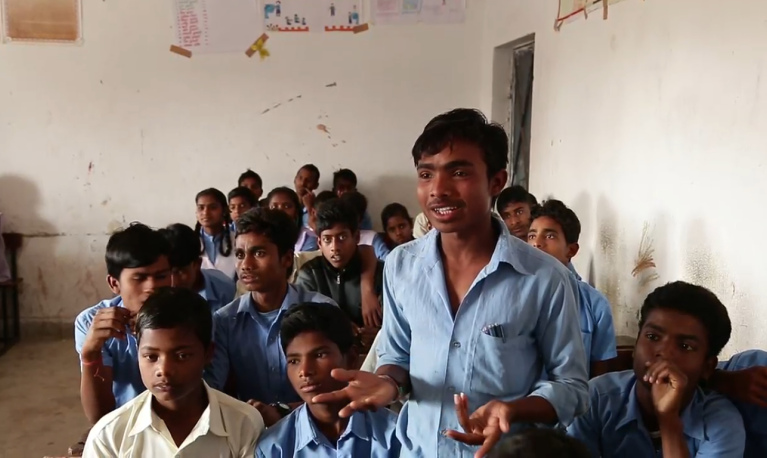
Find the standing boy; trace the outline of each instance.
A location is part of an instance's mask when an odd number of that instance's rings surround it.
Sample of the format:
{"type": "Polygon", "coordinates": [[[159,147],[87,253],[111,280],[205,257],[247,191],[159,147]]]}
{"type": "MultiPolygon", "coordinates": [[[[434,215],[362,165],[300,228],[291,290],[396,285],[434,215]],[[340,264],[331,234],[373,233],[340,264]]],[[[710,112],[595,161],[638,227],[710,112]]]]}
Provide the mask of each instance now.
{"type": "Polygon", "coordinates": [[[347,419],[339,415],[343,402],[317,403],[312,400],[314,396],[343,388],[344,384],[331,377],[331,371],[338,369],[353,369],[358,367],[357,351],[354,347],[354,334],[348,317],[338,308],[325,304],[301,304],[290,310],[283,320],[280,331],[282,345],[288,362],[287,371],[290,382],[305,403],[284,419],[269,429],[258,444],[256,457],[261,458],[326,458],[344,457],[399,458],[400,444],[395,435],[396,415],[387,409],[380,409],[375,412],[357,412],[347,419]]]}
{"type": "Polygon", "coordinates": [[[579,330],[575,282],[566,269],[554,259],[511,236],[503,224],[491,216],[491,203],[507,182],[508,140],[502,127],[488,122],[479,111],[460,108],[432,119],[416,142],[412,152],[418,175],[418,195],[421,206],[436,230],[415,241],[396,248],[386,260],[384,280],[385,311],[377,373],[334,370],[334,377],[351,383],[343,390],[315,397],[314,402],[352,401],[340,413],[348,417],[353,411],[384,407],[409,393],[410,397],[398,417],[398,437],[403,445],[402,457],[459,457],[484,456],[513,424],[537,423],[566,425],[587,408],[587,366],[579,330]],[[474,412],[470,419],[458,419],[453,398],[465,392],[469,409],[474,412]],[[545,367],[549,379],[540,377],[545,367]],[[463,426],[465,433],[453,431],[463,426]]]}
{"type": "Polygon", "coordinates": [[[723,458],[742,458],[744,453],[745,433],[742,419],[736,408],[722,395],[704,392],[701,387],[712,375],[716,367],[718,354],[730,338],[731,324],[726,308],[713,293],[702,287],[682,282],[673,282],[658,288],[646,298],[640,312],[639,331],[635,347],[633,370],[606,374],[590,381],[590,410],[571,425],[567,433],[584,442],[594,456],[624,458],[642,458],[660,456],[667,458],[712,457],[723,458]]]}
{"type": "MultiPolygon", "coordinates": [[[[590,364],[590,378],[609,372],[612,362],[617,356],[617,349],[613,319],[610,305],[604,295],[585,282],[578,280],[580,329],[582,334],[585,352],[590,364]]],[[[581,227],[577,215],[560,201],[551,199],[534,208],[528,236],[528,243],[552,256],[566,266],[570,265],[572,259],[580,249],[578,243],[581,227]]]]}
{"type": "Polygon", "coordinates": [[[148,390],[125,405],[102,418],[90,431],[83,452],[83,458],[126,457],[208,457],[249,458],[254,455],[255,444],[264,427],[263,421],[257,411],[250,406],[209,387],[202,380],[203,367],[210,362],[214,349],[211,341],[212,321],[207,303],[192,291],[180,288],[162,288],[148,298],[138,315],[136,323],[136,335],[141,356],[139,366],[142,379],[148,390]]]}
{"type": "Polygon", "coordinates": [[[145,390],[138,369],[138,353],[136,340],[132,332],[134,318],[148,297],[158,287],[170,285],[169,244],[160,233],[140,223],[134,223],[127,228],[116,232],[109,239],[106,250],[107,283],[116,297],[104,300],[80,313],[75,320],[75,346],[80,357],[81,369],[80,393],[82,406],[89,421],[94,423],[107,413],[126,403],[145,390]]]}

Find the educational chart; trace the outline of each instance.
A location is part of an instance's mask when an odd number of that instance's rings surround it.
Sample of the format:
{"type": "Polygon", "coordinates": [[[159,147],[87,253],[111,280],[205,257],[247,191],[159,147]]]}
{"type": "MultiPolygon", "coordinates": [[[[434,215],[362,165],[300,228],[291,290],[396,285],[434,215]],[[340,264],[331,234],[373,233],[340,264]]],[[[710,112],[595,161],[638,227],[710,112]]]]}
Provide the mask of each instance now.
{"type": "Polygon", "coordinates": [[[554,29],[559,30],[562,24],[581,17],[587,18],[592,13],[601,10],[603,19],[607,19],[608,15],[609,6],[623,0],[605,0],[608,2],[603,4],[603,0],[559,0],[559,9],[554,29]]]}
{"type": "Polygon", "coordinates": [[[318,11],[321,3],[316,0],[265,0],[264,7],[264,21],[265,27],[268,32],[310,32],[312,28],[317,26],[318,11]]]}
{"type": "Polygon", "coordinates": [[[195,54],[200,53],[210,53],[243,52],[262,34],[260,16],[257,0],[173,0],[174,8],[176,45],[195,54]]]}
{"type": "Polygon", "coordinates": [[[420,21],[427,23],[461,23],[465,22],[466,16],[466,0],[422,0],[422,5],[420,15],[420,21]]]}
{"type": "Polygon", "coordinates": [[[373,22],[377,24],[395,24],[414,23],[418,22],[421,10],[422,0],[371,0],[373,17],[373,22]]]}
{"type": "Polygon", "coordinates": [[[0,0],[0,17],[3,21],[1,28],[3,41],[49,42],[80,43],[82,39],[81,8],[81,0],[0,0]]]}
{"type": "Polygon", "coordinates": [[[362,0],[322,0],[323,8],[321,17],[325,32],[353,32],[355,27],[361,25],[362,21],[362,0]]]}

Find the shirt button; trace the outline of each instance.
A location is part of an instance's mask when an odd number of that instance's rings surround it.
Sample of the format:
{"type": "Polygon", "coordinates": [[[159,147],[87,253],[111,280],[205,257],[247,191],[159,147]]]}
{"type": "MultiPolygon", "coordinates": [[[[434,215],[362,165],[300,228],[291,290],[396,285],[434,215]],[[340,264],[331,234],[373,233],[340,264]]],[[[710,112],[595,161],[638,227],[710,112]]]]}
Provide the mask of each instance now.
{"type": "Polygon", "coordinates": [[[448,386],[447,389],[449,392],[453,392],[455,391],[455,387],[453,386],[448,386]]]}
{"type": "Polygon", "coordinates": [[[453,347],[456,348],[460,348],[461,346],[460,342],[456,341],[455,340],[452,344],[453,347]]]}

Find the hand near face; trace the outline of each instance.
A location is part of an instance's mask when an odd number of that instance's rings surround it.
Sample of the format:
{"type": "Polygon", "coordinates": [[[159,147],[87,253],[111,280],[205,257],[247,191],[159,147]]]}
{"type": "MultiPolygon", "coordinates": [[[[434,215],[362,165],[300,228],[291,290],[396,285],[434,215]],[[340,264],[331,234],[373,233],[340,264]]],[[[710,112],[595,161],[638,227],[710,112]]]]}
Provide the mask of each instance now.
{"type": "Polygon", "coordinates": [[[315,396],[311,401],[315,403],[325,403],[350,402],[338,414],[343,418],[349,417],[356,411],[376,410],[388,406],[397,399],[398,389],[393,381],[369,372],[340,369],[332,369],[331,376],[335,379],[347,383],[346,387],[340,390],[315,396]]]}
{"type": "Polygon", "coordinates": [[[481,458],[486,456],[498,442],[502,434],[509,432],[510,426],[511,409],[508,404],[494,400],[482,406],[469,416],[468,411],[468,397],[462,393],[454,396],[456,413],[460,424],[464,431],[448,430],[446,435],[455,440],[470,445],[482,447],[475,453],[475,458],[481,458]]]}
{"type": "Polygon", "coordinates": [[[651,390],[653,402],[656,413],[659,417],[668,416],[679,416],[682,407],[682,403],[688,382],[686,375],[673,363],[663,359],[650,363],[646,363],[647,370],[643,380],[653,385],[651,390]]]}
{"type": "Polygon", "coordinates": [[[83,357],[87,360],[95,360],[101,353],[101,348],[109,338],[126,339],[126,333],[135,317],[132,317],[130,311],[123,307],[108,307],[98,310],[88,331],[82,350],[83,357]]]}

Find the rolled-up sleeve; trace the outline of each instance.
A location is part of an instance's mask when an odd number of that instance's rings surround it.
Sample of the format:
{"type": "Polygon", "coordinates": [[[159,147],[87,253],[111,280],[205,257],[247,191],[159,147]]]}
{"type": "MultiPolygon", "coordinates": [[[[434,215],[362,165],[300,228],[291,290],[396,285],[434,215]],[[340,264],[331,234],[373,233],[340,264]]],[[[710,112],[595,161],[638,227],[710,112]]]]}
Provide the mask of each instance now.
{"type": "Polygon", "coordinates": [[[392,284],[396,281],[398,263],[396,259],[391,259],[392,262],[387,262],[384,267],[383,282],[383,290],[384,304],[383,325],[379,334],[380,338],[377,350],[378,359],[377,368],[387,365],[395,365],[409,371],[410,363],[411,329],[403,310],[402,304],[398,303],[392,284]]]}
{"type": "Polygon", "coordinates": [[[580,330],[577,298],[572,292],[578,287],[573,284],[574,278],[557,270],[552,275],[547,287],[542,287],[540,301],[541,305],[536,334],[548,379],[537,381],[530,396],[539,396],[549,401],[557,413],[560,425],[568,426],[575,417],[587,411],[588,407],[588,366],[580,330]]]}

